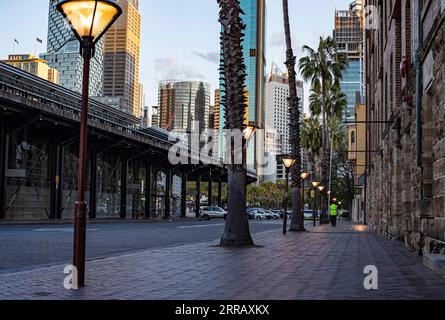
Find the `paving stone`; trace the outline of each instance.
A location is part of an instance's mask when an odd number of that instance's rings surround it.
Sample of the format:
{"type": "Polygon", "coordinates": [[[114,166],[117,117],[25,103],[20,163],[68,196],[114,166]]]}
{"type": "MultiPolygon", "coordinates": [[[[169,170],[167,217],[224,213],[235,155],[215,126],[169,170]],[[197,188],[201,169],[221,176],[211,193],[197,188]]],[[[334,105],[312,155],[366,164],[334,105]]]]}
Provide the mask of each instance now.
{"type": "Polygon", "coordinates": [[[96,260],[87,263],[87,288],[75,291],[64,290],[63,264],[20,272],[0,275],[0,290],[2,299],[20,299],[43,300],[57,299],[76,300],[92,299],[181,300],[210,299],[214,300],[237,299],[255,300],[358,299],[383,299],[387,300],[408,299],[445,299],[445,281],[423,266],[421,258],[409,251],[398,242],[389,240],[356,225],[343,222],[335,229],[325,226],[310,227],[306,233],[290,233],[285,236],[276,231],[269,231],[256,234],[254,240],[260,247],[249,249],[225,249],[216,247],[216,241],[159,249],[154,249],[132,254],[96,260]],[[368,265],[375,265],[379,271],[379,290],[368,291],[363,288],[364,268],[368,265]]]}

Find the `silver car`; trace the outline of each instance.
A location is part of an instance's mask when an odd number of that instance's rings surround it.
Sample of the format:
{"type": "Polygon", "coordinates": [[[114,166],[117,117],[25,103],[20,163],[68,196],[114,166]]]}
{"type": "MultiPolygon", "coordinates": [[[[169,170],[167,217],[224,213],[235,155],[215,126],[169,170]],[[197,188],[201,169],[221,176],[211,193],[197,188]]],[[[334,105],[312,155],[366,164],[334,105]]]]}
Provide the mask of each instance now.
{"type": "Polygon", "coordinates": [[[207,220],[216,219],[226,219],[227,217],[227,213],[224,209],[217,207],[202,207],[200,210],[200,218],[207,220]]]}

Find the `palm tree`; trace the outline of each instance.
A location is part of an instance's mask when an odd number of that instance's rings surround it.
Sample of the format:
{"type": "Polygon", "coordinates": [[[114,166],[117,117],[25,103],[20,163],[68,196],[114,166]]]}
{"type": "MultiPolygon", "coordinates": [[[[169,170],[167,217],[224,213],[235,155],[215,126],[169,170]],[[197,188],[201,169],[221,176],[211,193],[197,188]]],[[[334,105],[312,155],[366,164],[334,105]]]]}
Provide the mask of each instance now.
{"type": "Polygon", "coordinates": [[[315,170],[316,158],[320,156],[320,153],[322,145],[322,127],[319,120],[319,117],[315,116],[307,117],[303,120],[301,136],[302,144],[303,148],[308,151],[309,161],[312,165],[313,171],[313,179],[316,179],[315,174],[315,170]]]}
{"type": "Polygon", "coordinates": [[[319,46],[316,50],[308,46],[303,46],[303,51],[307,53],[306,57],[301,58],[299,63],[300,71],[305,81],[311,81],[311,89],[314,94],[311,98],[319,97],[318,104],[320,112],[321,110],[323,131],[322,138],[322,181],[325,186],[328,184],[327,178],[329,151],[328,145],[329,137],[327,111],[328,113],[327,104],[330,90],[333,88],[340,88],[339,82],[342,78],[342,74],[346,69],[348,65],[348,61],[347,56],[338,52],[336,42],[330,37],[324,39],[320,36],[319,46]]]}
{"type": "MultiPolygon", "coordinates": [[[[344,114],[344,111],[347,105],[347,96],[343,93],[339,87],[334,85],[330,87],[326,94],[325,107],[326,117],[328,121],[334,117],[338,118],[342,118],[344,114]]],[[[320,116],[322,112],[322,102],[321,95],[313,91],[309,98],[309,105],[312,116],[320,116]]]]}
{"type": "MultiPolygon", "coordinates": [[[[246,67],[244,63],[242,42],[244,35],[245,26],[242,21],[241,14],[244,14],[240,7],[240,0],[217,0],[220,8],[219,19],[222,27],[221,36],[221,43],[222,57],[220,66],[221,70],[221,79],[224,87],[221,103],[225,109],[225,129],[243,131],[244,127],[244,122],[247,106],[244,91],[244,86],[246,75],[246,67]]],[[[228,215],[226,221],[224,233],[221,240],[221,246],[232,247],[253,246],[253,241],[250,233],[246,207],[246,172],[245,159],[243,159],[243,165],[235,164],[235,147],[231,142],[230,153],[232,162],[228,166],[228,215]]],[[[243,138],[243,150],[247,142],[243,138]]]]}
{"type": "Polygon", "coordinates": [[[305,231],[304,224],[304,216],[301,209],[302,205],[301,200],[301,174],[302,170],[301,161],[300,119],[301,115],[300,106],[300,100],[297,94],[296,73],[295,69],[296,63],[296,58],[294,55],[292,47],[292,42],[289,18],[288,0],[283,0],[283,9],[284,25],[286,45],[286,64],[288,71],[288,75],[290,89],[289,104],[290,125],[289,136],[292,153],[292,157],[297,160],[296,163],[291,172],[292,176],[292,217],[290,231],[305,231]]]}

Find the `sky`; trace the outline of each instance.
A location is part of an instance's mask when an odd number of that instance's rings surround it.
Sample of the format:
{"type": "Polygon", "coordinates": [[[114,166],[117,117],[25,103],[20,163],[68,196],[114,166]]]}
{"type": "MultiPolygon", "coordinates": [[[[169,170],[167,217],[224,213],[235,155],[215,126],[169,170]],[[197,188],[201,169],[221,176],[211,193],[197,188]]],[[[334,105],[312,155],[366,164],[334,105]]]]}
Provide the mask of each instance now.
{"type": "MultiPolygon", "coordinates": [[[[216,0],[140,0],[140,10],[142,18],[141,35],[140,82],[145,86],[146,105],[157,105],[157,89],[159,80],[198,80],[210,83],[213,90],[218,88],[219,47],[219,38],[220,26],[218,22],[218,6],[216,0]]],[[[14,38],[20,43],[16,46],[15,53],[44,53],[46,49],[48,6],[50,0],[22,0],[18,1],[0,0],[0,60],[12,53],[14,38]],[[35,41],[36,37],[43,40],[43,45],[35,41]]],[[[315,48],[320,36],[332,36],[335,8],[346,9],[352,0],[289,0],[291,27],[294,45],[294,51],[299,59],[302,55],[301,48],[304,44],[315,48]]],[[[284,71],[285,50],[281,0],[267,0],[267,23],[266,48],[267,70],[269,74],[273,61],[284,71]]],[[[307,110],[308,85],[305,85],[305,106],[307,110]]]]}

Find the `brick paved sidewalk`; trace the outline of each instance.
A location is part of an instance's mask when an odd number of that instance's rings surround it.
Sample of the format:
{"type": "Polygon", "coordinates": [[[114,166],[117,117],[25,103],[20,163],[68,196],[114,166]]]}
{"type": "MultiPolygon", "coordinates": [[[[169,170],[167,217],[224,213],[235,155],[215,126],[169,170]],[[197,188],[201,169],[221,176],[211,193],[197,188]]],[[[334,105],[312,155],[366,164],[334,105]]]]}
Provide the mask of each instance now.
{"type": "Polygon", "coordinates": [[[149,299],[164,300],[221,299],[275,300],[314,299],[445,299],[445,282],[422,265],[421,259],[398,242],[388,240],[368,231],[365,227],[342,222],[335,231],[326,226],[312,228],[305,233],[288,234],[285,238],[280,233],[280,229],[257,234],[254,240],[259,247],[248,249],[224,249],[216,247],[217,242],[196,244],[150,251],[89,262],[87,266],[87,286],[84,290],[70,291],[63,289],[63,266],[56,266],[17,273],[0,275],[0,299],[149,299]],[[363,287],[363,271],[366,265],[376,265],[379,270],[379,291],[366,291],[363,287]]]}

